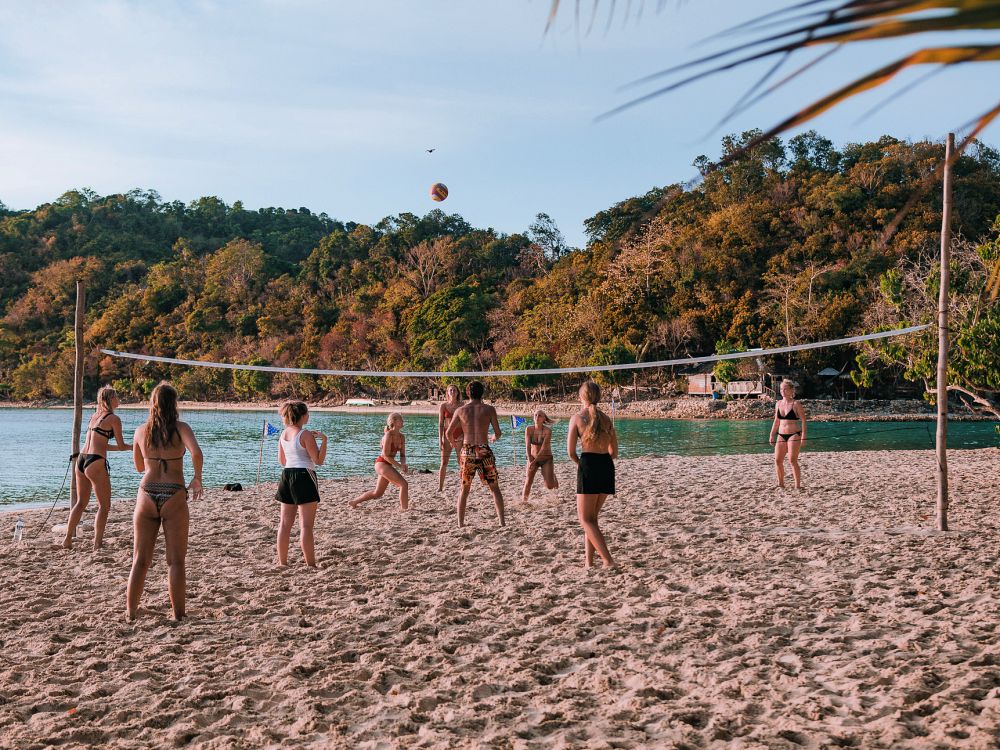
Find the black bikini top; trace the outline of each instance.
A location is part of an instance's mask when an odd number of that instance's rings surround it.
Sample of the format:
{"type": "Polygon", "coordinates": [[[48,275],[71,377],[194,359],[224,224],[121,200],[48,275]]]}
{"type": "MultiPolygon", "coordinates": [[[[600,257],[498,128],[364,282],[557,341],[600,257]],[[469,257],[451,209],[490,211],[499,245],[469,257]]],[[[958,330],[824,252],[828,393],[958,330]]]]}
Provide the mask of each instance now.
{"type": "MultiPolygon", "coordinates": [[[[109,440],[114,437],[114,432],[111,430],[104,429],[98,426],[88,427],[88,431],[94,432],[104,437],[109,440]]],[[[100,425],[111,414],[110,412],[99,420],[98,425],[100,425]]]]}
{"type": "Polygon", "coordinates": [[[780,405],[778,408],[778,415],[779,419],[784,420],[796,420],[800,418],[796,414],[794,404],[790,412],[782,412],[780,405]]]}

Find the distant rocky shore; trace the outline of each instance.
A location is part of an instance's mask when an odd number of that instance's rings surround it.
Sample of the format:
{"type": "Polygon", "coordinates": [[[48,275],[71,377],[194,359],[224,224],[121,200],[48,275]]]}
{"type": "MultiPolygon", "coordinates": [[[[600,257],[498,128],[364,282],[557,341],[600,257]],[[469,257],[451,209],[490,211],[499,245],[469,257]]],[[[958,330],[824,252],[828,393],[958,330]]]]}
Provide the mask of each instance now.
{"type": "MultiPolygon", "coordinates": [[[[684,396],[654,400],[626,401],[616,405],[616,416],[621,418],[702,419],[722,419],[741,420],[770,419],[773,415],[774,400],[758,398],[723,400],[684,396]]],[[[870,399],[862,400],[802,399],[809,419],[819,421],[893,421],[935,418],[934,406],[917,399],[870,399]]],[[[343,405],[343,399],[325,399],[309,404],[315,411],[353,413],[386,413],[392,411],[416,414],[436,414],[439,402],[426,400],[396,401],[374,399],[375,407],[355,407],[343,405]]],[[[526,402],[498,400],[492,402],[503,415],[528,415],[540,406],[552,417],[568,417],[580,409],[576,401],[560,401],[526,402]]],[[[212,402],[184,402],[181,406],[186,409],[249,410],[276,410],[281,401],[242,403],[212,402]]],[[[0,402],[0,408],[68,408],[69,404],[62,401],[38,402],[0,402]]],[[[949,418],[955,420],[990,420],[966,409],[953,407],[949,418]]],[[[125,404],[120,408],[148,408],[148,403],[125,404]]],[[[610,412],[610,403],[602,406],[610,412]]]]}

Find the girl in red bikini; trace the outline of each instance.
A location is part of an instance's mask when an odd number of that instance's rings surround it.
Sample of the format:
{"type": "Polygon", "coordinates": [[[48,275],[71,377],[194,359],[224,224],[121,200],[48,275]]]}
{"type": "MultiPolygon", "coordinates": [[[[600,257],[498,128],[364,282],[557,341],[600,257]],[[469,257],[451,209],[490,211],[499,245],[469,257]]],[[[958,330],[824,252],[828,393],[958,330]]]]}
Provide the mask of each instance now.
{"type": "Polygon", "coordinates": [[[393,413],[388,416],[381,444],[381,453],[375,460],[376,485],[374,490],[364,493],[350,502],[350,507],[355,508],[361,503],[382,497],[390,483],[400,487],[400,505],[402,510],[408,510],[408,482],[402,475],[411,472],[406,462],[405,438],[401,431],[403,424],[402,416],[398,413],[393,413]]]}
{"type": "Polygon", "coordinates": [[[438,431],[441,460],[439,471],[439,493],[444,491],[444,483],[448,465],[453,448],[446,436],[453,416],[459,407],[463,405],[458,387],[453,384],[446,388],[447,401],[439,406],[439,414],[438,431]]]}

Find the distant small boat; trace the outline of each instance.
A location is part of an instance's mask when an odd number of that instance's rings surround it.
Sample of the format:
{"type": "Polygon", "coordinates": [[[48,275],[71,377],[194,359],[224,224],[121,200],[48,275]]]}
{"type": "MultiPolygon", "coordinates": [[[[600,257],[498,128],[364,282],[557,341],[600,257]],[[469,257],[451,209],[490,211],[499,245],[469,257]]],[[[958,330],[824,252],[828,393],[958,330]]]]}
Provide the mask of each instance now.
{"type": "Polygon", "coordinates": [[[372,400],[368,399],[352,398],[354,399],[347,399],[345,403],[346,406],[363,407],[373,407],[376,405],[372,400]]]}

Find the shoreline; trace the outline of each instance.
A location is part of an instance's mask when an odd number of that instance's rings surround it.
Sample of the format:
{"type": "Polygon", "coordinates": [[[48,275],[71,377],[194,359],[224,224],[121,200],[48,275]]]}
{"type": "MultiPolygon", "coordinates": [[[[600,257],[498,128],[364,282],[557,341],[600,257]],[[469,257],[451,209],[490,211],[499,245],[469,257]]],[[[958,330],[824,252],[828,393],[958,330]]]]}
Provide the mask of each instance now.
{"type": "MultiPolygon", "coordinates": [[[[728,401],[694,397],[677,398],[626,402],[616,406],[615,417],[622,419],[701,420],[766,420],[772,418],[774,401],[767,399],[735,399],[728,401]]],[[[928,403],[916,399],[865,400],[801,399],[809,420],[821,422],[851,421],[856,422],[935,421],[936,413],[928,403]]],[[[441,402],[414,400],[404,403],[378,402],[373,406],[350,406],[320,401],[309,405],[310,411],[318,413],[347,414],[385,414],[394,413],[436,416],[441,402]]],[[[499,416],[529,416],[536,408],[543,408],[551,417],[568,418],[580,409],[575,401],[516,402],[486,400],[496,408],[499,416]]],[[[180,410],[276,412],[283,401],[267,401],[234,403],[206,401],[180,401],[180,410]]],[[[0,402],[0,409],[71,409],[72,405],[65,402],[0,402]]],[[[967,413],[949,413],[949,421],[997,421],[989,416],[967,413]]],[[[148,402],[121,403],[120,410],[148,410],[148,402]]],[[[95,409],[94,402],[85,402],[84,409],[95,409]]],[[[604,410],[610,411],[610,404],[603,403],[604,410]]]]}

